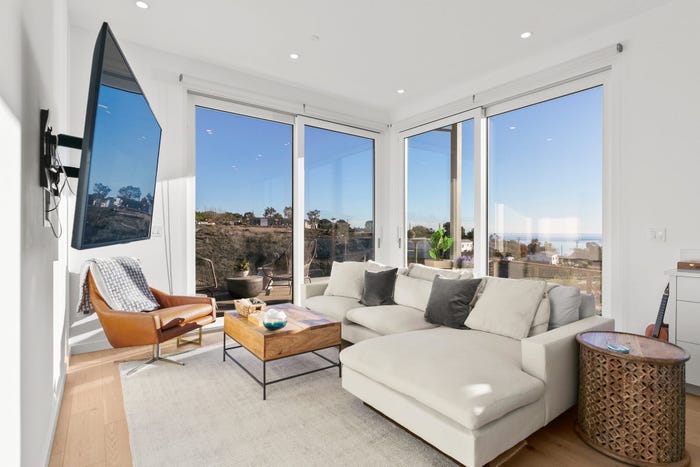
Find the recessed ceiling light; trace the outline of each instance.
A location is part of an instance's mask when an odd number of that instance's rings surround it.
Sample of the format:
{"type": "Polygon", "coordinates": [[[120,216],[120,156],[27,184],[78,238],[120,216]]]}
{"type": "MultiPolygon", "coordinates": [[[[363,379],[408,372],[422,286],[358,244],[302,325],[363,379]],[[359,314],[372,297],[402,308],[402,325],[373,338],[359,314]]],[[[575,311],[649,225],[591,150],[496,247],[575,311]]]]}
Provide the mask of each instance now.
{"type": "Polygon", "coordinates": [[[143,1],[140,0],[135,2],[136,6],[142,9],[145,9],[149,8],[149,4],[144,1],[143,1]]]}
{"type": "Polygon", "coordinates": [[[290,53],[289,55],[290,59],[295,60],[299,59],[300,57],[301,56],[297,53],[290,53]]]}
{"type": "Polygon", "coordinates": [[[531,38],[532,34],[531,32],[524,32],[519,36],[523,39],[531,38]]]}
{"type": "Polygon", "coordinates": [[[403,89],[397,89],[396,93],[397,92],[399,94],[404,94],[405,92],[405,90],[403,89]]]}

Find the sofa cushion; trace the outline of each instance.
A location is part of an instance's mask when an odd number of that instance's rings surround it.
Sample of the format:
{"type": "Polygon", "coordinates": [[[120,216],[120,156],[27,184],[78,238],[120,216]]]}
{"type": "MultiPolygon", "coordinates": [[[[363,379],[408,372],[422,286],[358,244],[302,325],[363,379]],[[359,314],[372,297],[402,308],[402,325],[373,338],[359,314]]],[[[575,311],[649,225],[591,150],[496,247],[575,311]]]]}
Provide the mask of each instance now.
{"type": "Polygon", "coordinates": [[[404,275],[397,275],[394,293],[394,302],[397,304],[412,307],[424,312],[426,308],[432,286],[432,279],[429,281],[414,278],[404,275]]]}
{"type": "Polygon", "coordinates": [[[329,282],[323,295],[350,297],[359,300],[362,294],[364,285],[364,272],[367,265],[363,262],[349,261],[343,262],[339,262],[333,261],[329,282]]]}
{"type": "Polygon", "coordinates": [[[545,282],[540,280],[515,279],[497,278],[493,277],[488,279],[481,295],[476,302],[465,323],[467,327],[516,339],[521,339],[527,337],[536,312],[545,292],[545,282]]]}
{"type": "Polygon", "coordinates": [[[375,272],[367,270],[364,274],[364,288],[362,296],[359,302],[364,305],[368,306],[389,305],[394,304],[393,296],[395,283],[397,275],[397,268],[385,270],[375,272]]]}
{"type": "Polygon", "coordinates": [[[320,295],[307,298],[304,300],[303,304],[306,308],[340,321],[347,323],[346,315],[347,311],[353,308],[363,307],[356,299],[349,297],[320,295]]]}
{"type": "Polygon", "coordinates": [[[392,334],[423,329],[435,328],[437,325],[426,322],[421,311],[414,308],[400,305],[383,305],[381,306],[361,307],[348,310],[346,319],[350,321],[368,328],[382,335],[392,334]]]}
{"type": "Polygon", "coordinates": [[[550,308],[549,329],[554,329],[579,320],[579,309],[581,302],[581,295],[579,287],[557,285],[551,288],[548,293],[550,301],[550,308]]]}
{"type": "Polygon", "coordinates": [[[421,403],[468,429],[475,430],[519,408],[537,401],[544,396],[544,385],[542,381],[529,375],[521,370],[521,352],[520,341],[497,335],[473,330],[459,330],[441,326],[433,329],[391,335],[363,341],[344,349],[339,356],[344,365],[365,376],[421,403]]]}
{"type": "Polygon", "coordinates": [[[581,303],[579,309],[579,319],[584,319],[597,314],[595,306],[595,299],[594,295],[581,292],[581,303]]]}
{"type": "Polygon", "coordinates": [[[456,279],[460,278],[462,271],[457,271],[449,269],[444,269],[426,266],[419,263],[411,263],[408,267],[407,276],[414,278],[432,282],[432,281],[435,276],[441,276],[450,279],[456,279]]]}
{"type": "Polygon", "coordinates": [[[470,303],[477,289],[481,282],[481,279],[447,279],[440,276],[435,276],[424,316],[426,320],[431,323],[448,326],[454,328],[465,328],[464,323],[471,309],[470,303]]]}
{"type": "Polygon", "coordinates": [[[542,299],[539,304],[529,331],[528,337],[537,335],[545,332],[549,329],[550,303],[548,294],[545,290],[545,295],[542,299]]]}

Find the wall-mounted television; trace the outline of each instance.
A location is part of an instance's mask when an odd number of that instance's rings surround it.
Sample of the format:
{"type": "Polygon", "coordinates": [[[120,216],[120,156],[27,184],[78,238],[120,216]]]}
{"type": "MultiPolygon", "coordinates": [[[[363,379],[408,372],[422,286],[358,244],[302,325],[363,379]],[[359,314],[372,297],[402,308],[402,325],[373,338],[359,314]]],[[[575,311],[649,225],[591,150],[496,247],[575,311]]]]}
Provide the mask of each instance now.
{"type": "Polygon", "coordinates": [[[101,27],[94,49],[85,120],[72,240],[72,247],[79,250],[150,239],[161,134],[161,128],[136,78],[106,21],[101,27]]]}

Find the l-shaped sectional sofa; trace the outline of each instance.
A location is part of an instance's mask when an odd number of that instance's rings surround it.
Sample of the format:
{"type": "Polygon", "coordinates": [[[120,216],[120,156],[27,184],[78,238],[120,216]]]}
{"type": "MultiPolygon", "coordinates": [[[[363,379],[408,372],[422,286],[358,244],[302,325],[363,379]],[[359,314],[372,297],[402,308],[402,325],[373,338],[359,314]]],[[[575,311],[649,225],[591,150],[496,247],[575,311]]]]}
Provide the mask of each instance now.
{"type": "MultiPolygon", "coordinates": [[[[551,421],[576,403],[578,380],[578,348],[574,337],[579,333],[594,330],[613,330],[615,321],[595,314],[593,298],[571,287],[552,293],[554,285],[548,284],[537,314],[545,304],[549,310],[547,323],[536,334],[531,327],[527,337],[519,339],[475,329],[457,329],[428,322],[424,316],[435,275],[457,280],[472,276],[468,271],[438,270],[419,265],[398,270],[393,295],[394,305],[363,306],[356,295],[362,280],[356,276],[366,270],[386,269],[376,262],[354,267],[354,277],[331,275],[330,281],[307,284],[303,306],[341,321],[342,338],[354,344],[342,350],[340,357],[343,365],[343,388],[449,456],[468,466],[483,466],[551,421]],[[329,287],[329,282],[341,281],[354,287],[329,287]]],[[[485,278],[470,306],[476,306],[489,278],[485,278]]],[[[499,282],[499,287],[511,285],[499,282]]]]}

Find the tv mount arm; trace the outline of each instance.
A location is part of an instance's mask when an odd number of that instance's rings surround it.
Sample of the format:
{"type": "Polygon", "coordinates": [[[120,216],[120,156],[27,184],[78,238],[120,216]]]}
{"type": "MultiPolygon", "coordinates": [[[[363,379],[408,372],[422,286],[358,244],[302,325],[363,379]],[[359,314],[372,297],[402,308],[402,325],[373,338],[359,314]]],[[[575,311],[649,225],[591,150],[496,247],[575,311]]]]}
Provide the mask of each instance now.
{"type": "Polygon", "coordinates": [[[59,146],[77,149],[82,149],[82,138],[62,134],[54,135],[52,132],[52,127],[47,126],[49,113],[49,109],[40,109],[40,155],[39,173],[40,181],[40,186],[44,188],[56,196],[60,195],[58,185],[61,171],[68,177],[75,178],[79,176],[79,167],[66,167],[59,163],[56,157],[56,148],[59,146]]]}

